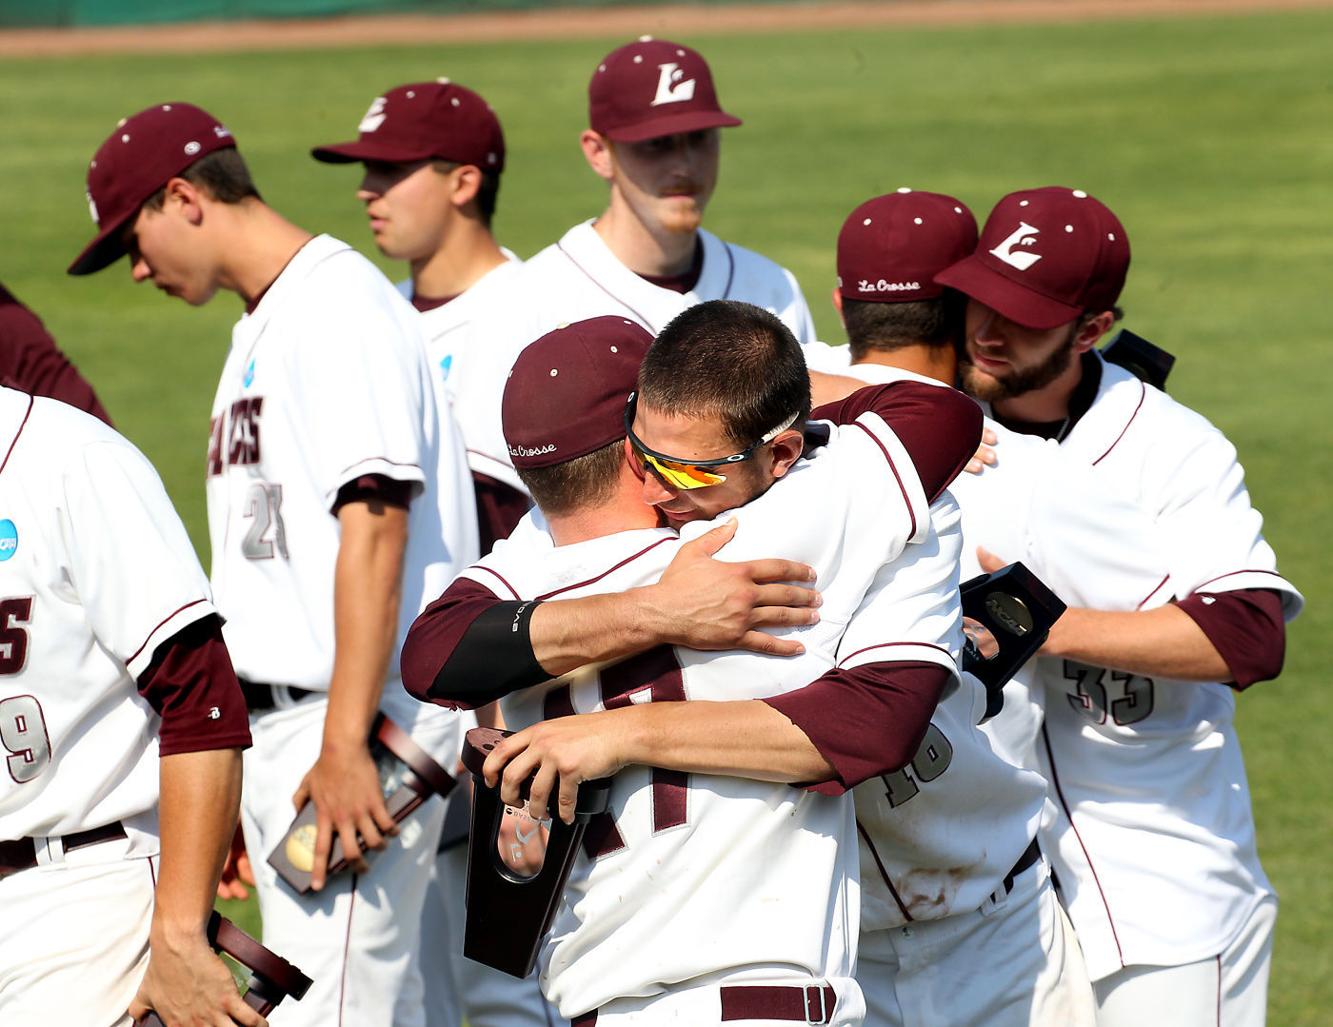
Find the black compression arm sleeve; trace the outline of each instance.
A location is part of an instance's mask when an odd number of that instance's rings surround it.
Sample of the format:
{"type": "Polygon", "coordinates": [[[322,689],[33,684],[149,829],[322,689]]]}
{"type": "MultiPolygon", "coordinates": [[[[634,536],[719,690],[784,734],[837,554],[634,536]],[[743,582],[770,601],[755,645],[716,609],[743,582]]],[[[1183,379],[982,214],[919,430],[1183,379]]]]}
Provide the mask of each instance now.
{"type": "Polygon", "coordinates": [[[538,601],[500,602],[478,615],[469,626],[448,659],[439,670],[429,691],[430,698],[467,708],[478,708],[516,691],[542,683],[552,677],[539,664],[533,651],[530,635],[530,622],[538,601]]]}

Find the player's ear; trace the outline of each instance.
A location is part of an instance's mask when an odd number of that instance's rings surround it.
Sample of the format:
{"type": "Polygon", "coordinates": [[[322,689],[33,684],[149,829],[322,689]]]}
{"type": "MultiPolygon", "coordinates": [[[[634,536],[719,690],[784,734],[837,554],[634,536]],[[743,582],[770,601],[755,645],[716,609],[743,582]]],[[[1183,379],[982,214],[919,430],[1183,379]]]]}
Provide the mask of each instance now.
{"type": "Polygon", "coordinates": [[[585,129],[580,136],[580,145],[586,160],[594,172],[605,181],[610,182],[613,176],[613,164],[610,141],[600,134],[590,129],[585,129]]]}
{"type": "Polygon", "coordinates": [[[473,165],[465,164],[452,169],[451,176],[454,182],[450,198],[454,206],[461,209],[475,199],[481,187],[483,175],[480,169],[473,165]]]}
{"type": "Polygon", "coordinates": [[[843,311],[842,297],[838,287],[834,286],[832,290],[831,297],[832,305],[841,318],[843,311]]]}
{"type": "Polygon", "coordinates": [[[206,195],[198,186],[181,177],[172,177],[163,188],[163,212],[174,211],[179,212],[189,223],[196,226],[203,222],[203,200],[206,195]]]}
{"type": "Polygon", "coordinates": [[[1086,317],[1081,321],[1074,340],[1074,347],[1076,352],[1081,354],[1089,350],[1108,332],[1115,322],[1115,316],[1113,311],[1107,310],[1090,317],[1086,317]]]}
{"type": "Polygon", "coordinates": [[[802,432],[793,428],[780,433],[773,441],[770,448],[771,460],[771,471],[774,478],[779,478],[785,475],[800,457],[803,451],[804,437],[802,432]]]}

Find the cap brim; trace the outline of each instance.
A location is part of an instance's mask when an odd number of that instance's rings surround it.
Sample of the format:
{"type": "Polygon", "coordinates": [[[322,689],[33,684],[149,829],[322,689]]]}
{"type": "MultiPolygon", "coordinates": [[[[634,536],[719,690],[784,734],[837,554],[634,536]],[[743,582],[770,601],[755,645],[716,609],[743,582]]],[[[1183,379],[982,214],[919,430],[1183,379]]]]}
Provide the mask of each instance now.
{"type": "Polygon", "coordinates": [[[1016,324],[1036,330],[1048,330],[1067,323],[1082,314],[1082,308],[1059,302],[1042,295],[988,266],[976,253],[935,275],[935,283],[953,288],[993,309],[1016,324]]]}
{"type": "Polygon", "coordinates": [[[742,120],[720,111],[694,111],[669,114],[630,126],[606,131],[601,134],[614,141],[638,142],[653,138],[714,128],[740,126],[742,120]]]}
{"type": "Polygon", "coordinates": [[[124,228],[137,213],[137,208],[133,213],[101,228],[98,233],[66,270],[69,275],[79,276],[94,273],[114,263],[128,252],[120,239],[124,228]]]}
{"type": "Polygon", "coordinates": [[[334,164],[341,164],[368,161],[381,161],[393,163],[403,163],[427,159],[435,155],[429,152],[414,151],[388,146],[365,140],[356,141],[315,148],[311,150],[312,157],[318,161],[334,164]]]}

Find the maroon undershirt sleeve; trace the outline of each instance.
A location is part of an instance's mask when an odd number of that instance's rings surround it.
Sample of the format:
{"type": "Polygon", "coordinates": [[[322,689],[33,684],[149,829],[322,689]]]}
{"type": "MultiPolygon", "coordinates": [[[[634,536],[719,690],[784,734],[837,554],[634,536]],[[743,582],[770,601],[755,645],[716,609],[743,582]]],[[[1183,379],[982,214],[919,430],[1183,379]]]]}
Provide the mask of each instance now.
{"type": "Polygon", "coordinates": [[[151,663],[138,678],[138,690],[160,716],[159,747],[161,757],[188,752],[250,747],[251,741],[246,704],[221,633],[221,619],[213,614],[189,625],[157,647],[151,663]]]}
{"type": "Polygon", "coordinates": [[[394,479],[382,474],[366,474],[346,483],[338,489],[331,511],[335,516],[346,503],[379,501],[385,505],[407,510],[419,487],[419,483],[394,479]]]}
{"type": "Polygon", "coordinates": [[[403,685],[411,695],[423,702],[433,702],[451,709],[469,708],[468,704],[432,697],[431,689],[441,670],[454,654],[463,636],[481,614],[503,602],[483,586],[467,578],[459,578],[454,581],[439,598],[428,605],[415,620],[406,637],[400,657],[400,668],[403,685]]]}
{"type": "Polygon", "coordinates": [[[812,411],[811,419],[828,420],[840,425],[852,424],[862,413],[875,412],[888,424],[911,457],[929,502],[934,502],[963,469],[980,444],[984,419],[980,407],[956,389],[912,381],[903,381],[861,389],[838,402],[824,405],[812,411]]]}
{"type": "Polygon", "coordinates": [[[875,776],[897,771],[914,759],[943,691],[953,674],[934,663],[906,661],[864,664],[848,670],[834,668],[803,688],[763,700],[798,726],[834,769],[834,779],[806,786],[819,794],[838,795],[875,776]]]}
{"type": "Polygon", "coordinates": [[[92,388],[58,347],[39,319],[0,285],[0,384],[36,395],[53,398],[91,414],[109,425],[111,421],[92,388]]]}
{"type": "Polygon", "coordinates": [[[508,538],[519,522],[531,507],[531,502],[526,495],[511,486],[485,475],[474,471],[472,475],[478,520],[480,549],[482,555],[489,553],[497,541],[508,538]]]}
{"type": "Polygon", "coordinates": [[[1277,592],[1265,589],[1249,589],[1217,593],[1193,593],[1176,604],[1195,621],[1222,657],[1230,670],[1235,687],[1241,691],[1255,683],[1277,678],[1284,663],[1286,636],[1281,597],[1277,592]]]}

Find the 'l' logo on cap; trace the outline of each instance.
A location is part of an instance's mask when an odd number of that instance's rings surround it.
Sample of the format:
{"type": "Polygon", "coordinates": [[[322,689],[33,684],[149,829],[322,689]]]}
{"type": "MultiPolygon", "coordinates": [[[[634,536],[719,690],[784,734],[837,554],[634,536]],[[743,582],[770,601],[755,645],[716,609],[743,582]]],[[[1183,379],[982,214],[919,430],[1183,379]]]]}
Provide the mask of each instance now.
{"type": "Polygon", "coordinates": [[[1020,221],[1019,227],[997,246],[989,251],[991,255],[1021,271],[1025,271],[1042,258],[1041,254],[1016,250],[1018,246],[1027,247],[1035,245],[1035,238],[1039,233],[1039,229],[1020,221]]]}
{"type": "Polygon", "coordinates": [[[688,101],[694,98],[696,79],[684,79],[685,72],[674,62],[659,65],[659,80],[656,94],[651,106],[688,101]]]}

